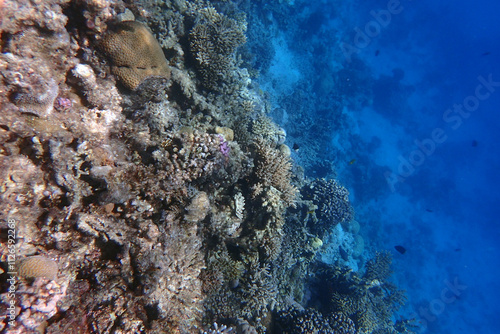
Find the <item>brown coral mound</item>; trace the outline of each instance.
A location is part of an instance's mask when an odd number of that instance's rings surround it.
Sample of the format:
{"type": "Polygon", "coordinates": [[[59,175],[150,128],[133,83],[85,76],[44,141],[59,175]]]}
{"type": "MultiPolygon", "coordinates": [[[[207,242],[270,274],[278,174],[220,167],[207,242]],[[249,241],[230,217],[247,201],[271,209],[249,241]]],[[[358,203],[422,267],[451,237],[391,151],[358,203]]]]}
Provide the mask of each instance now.
{"type": "Polygon", "coordinates": [[[147,78],[157,76],[170,78],[170,69],[162,50],[157,41],[146,25],[135,21],[123,21],[113,26],[101,41],[100,46],[110,59],[112,72],[128,88],[134,90],[147,78]]]}
{"type": "Polygon", "coordinates": [[[55,279],[57,275],[58,271],[58,266],[56,262],[50,259],[43,256],[33,256],[23,260],[19,266],[18,272],[21,277],[34,278],[39,277],[43,277],[49,279],[55,279]]]}

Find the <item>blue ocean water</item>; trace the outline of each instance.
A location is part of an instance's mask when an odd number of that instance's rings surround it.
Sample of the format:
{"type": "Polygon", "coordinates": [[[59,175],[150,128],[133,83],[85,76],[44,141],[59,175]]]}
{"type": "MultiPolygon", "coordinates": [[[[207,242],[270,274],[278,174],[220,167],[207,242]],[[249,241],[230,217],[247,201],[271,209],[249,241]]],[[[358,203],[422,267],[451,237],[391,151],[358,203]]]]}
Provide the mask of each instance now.
{"type": "MultiPolygon", "coordinates": [[[[268,14],[270,42],[274,52],[260,79],[262,87],[275,99],[274,118],[288,131],[288,144],[299,143],[306,146],[316,139],[321,152],[315,159],[333,161],[336,173],[306,170],[309,176],[337,177],[348,189],[367,245],[367,256],[378,250],[389,250],[394,256],[394,282],[407,291],[408,301],[400,315],[417,319],[418,333],[497,333],[500,325],[499,241],[500,191],[500,47],[499,2],[490,0],[468,1],[395,0],[345,1],[295,1],[287,11],[293,15],[288,26],[276,15],[268,14]],[[322,125],[323,133],[301,133],[299,124],[294,123],[294,113],[308,114],[309,121],[322,125]],[[292,108],[285,102],[291,99],[304,102],[292,108]],[[395,251],[396,244],[408,250],[403,255],[395,251]]],[[[304,148],[293,154],[294,159],[312,166],[311,158],[304,148]]]]}

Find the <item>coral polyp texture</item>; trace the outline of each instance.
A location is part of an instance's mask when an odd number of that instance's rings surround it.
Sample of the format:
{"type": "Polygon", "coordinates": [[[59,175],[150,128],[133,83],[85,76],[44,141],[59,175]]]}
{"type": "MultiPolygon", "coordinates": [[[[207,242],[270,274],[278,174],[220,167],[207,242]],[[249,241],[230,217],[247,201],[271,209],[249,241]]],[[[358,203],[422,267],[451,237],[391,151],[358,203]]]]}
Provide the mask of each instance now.
{"type": "MultiPolygon", "coordinates": [[[[8,284],[3,284],[0,299],[0,331],[15,333],[211,333],[301,333],[305,331],[351,333],[353,323],[362,330],[390,328],[390,315],[402,298],[387,282],[389,260],[383,257],[368,263],[366,274],[348,274],[336,265],[323,263],[317,255],[326,248],[324,236],[334,225],[344,222],[346,240],[354,240],[360,224],[346,224],[352,215],[345,188],[333,181],[304,179],[286,143],[286,132],[266,115],[271,103],[250,77],[251,68],[243,68],[239,48],[246,40],[246,15],[232,2],[171,0],[159,1],[83,0],[7,1],[1,2],[0,93],[0,259],[10,266],[8,230],[15,228],[16,267],[19,275],[14,296],[9,296],[8,284]],[[320,304],[311,300],[326,283],[330,288],[320,304]],[[119,21],[118,17],[133,17],[138,21],[119,21]],[[5,311],[14,302],[12,312],[5,311]]],[[[252,3],[244,0],[241,7],[251,9],[252,3]]],[[[359,253],[356,261],[364,262],[359,253]]]]}
{"type": "Polygon", "coordinates": [[[100,42],[101,47],[110,60],[112,73],[116,75],[125,86],[133,90],[148,77],[157,76],[168,78],[170,77],[170,70],[163,51],[155,38],[147,26],[142,23],[135,21],[124,21],[112,25],[100,42]]]}
{"type": "Polygon", "coordinates": [[[55,261],[50,259],[43,256],[33,256],[25,259],[21,260],[19,267],[17,269],[19,276],[29,278],[34,278],[41,277],[53,280],[57,277],[58,270],[58,266],[55,261]]]}

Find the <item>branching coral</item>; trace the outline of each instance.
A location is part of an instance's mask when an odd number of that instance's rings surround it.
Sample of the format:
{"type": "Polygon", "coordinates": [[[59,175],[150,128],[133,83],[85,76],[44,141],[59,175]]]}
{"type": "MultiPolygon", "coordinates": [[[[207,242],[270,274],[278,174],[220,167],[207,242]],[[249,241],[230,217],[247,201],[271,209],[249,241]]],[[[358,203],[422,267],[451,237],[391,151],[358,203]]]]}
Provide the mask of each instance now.
{"type": "Polygon", "coordinates": [[[281,246],[281,241],[283,236],[282,229],[284,222],[284,213],[287,208],[295,205],[298,192],[295,186],[292,185],[291,180],[292,175],[291,170],[292,165],[289,157],[284,156],[279,150],[271,147],[269,143],[265,141],[261,138],[257,138],[254,144],[255,148],[255,161],[254,174],[249,178],[252,189],[252,197],[255,204],[265,208],[266,212],[261,212],[260,222],[254,224],[254,237],[251,242],[258,245],[270,259],[275,259],[279,254],[281,246]]]}
{"type": "Polygon", "coordinates": [[[196,22],[190,33],[190,46],[200,72],[204,86],[210,89],[215,89],[225,77],[230,75],[234,67],[234,53],[237,47],[245,43],[245,36],[246,24],[243,22],[238,22],[224,15],[219,13],[213,7],[209,6],[201,10],[196,22]]]}
{"type": "Polygon", "coordinates": [[[298,191],[291,183],[291,164],[290,159],[278,150],[271,147],[269,143],[260,138],[255,141],[256,152],[255,165],[255,176],[258,181],[253,188],[253,196],[257,197],[263,192],[265,197],[266,192],[269,192],[269,198],[272,198],[274,190],[277,190],[278,196],[282,204],[277,203],[273,203],[282,210],[290,206],[293,206],[297,197],[298,191]]]}
{"type": "Polygon", "coordinates": [[[369,261],[365,275],[361,276],[348,270],[343,270],[328,268],[323,268],[318,276],[319,280],[318,284],[324,280],[329,286],[331,293],[325,300],[329,306],[324,310],[330,312],[339,312],[348,317],[355,323],[358,333],[371,333],[375,331],[389,332],[394,331],[394,325],[391,319],[393,313],[403,304],[405,299],[404,292],[399,290],[391,283],[387,281],[391,259],[387,254],[381,253],[373,259],[369,261]]]}
{"type": "Polygon", "coordinates": [[[283,311],[278,314],[278,326],[277,333],[287,333],[291,334],[308,333],[341,334],[356,334],[356,329],[354,323],[346,316],[340,313],[334,313],[328,316],[323,316],[321,313],[314,309],[309,308],[305,310],[300,310],[294,309],[283,311]]]}
{"type": "Polygon", "coordinates": [[[351,220],[353,216],[353,210],[349,201],[349,193],[347,189],[342,186],[335,180],[316,179],[304,187],[302,191],[304,199],[311,200],[319,208],[314,212],[317,219],[313,219],[309,227],[312,233],[317,235],[321,238],[333,227],[339,223],[351,220]]]}
{"type": "Polygon", "coordinates": [[[265,140],[271,143],[276,144],[281,144],[285,141],[286,135],[285,131],[276,124],[268,117],[260,114],[257,118],[252,121],[251,126],[252,133],[256,136],[261,137],[265,140]]]}

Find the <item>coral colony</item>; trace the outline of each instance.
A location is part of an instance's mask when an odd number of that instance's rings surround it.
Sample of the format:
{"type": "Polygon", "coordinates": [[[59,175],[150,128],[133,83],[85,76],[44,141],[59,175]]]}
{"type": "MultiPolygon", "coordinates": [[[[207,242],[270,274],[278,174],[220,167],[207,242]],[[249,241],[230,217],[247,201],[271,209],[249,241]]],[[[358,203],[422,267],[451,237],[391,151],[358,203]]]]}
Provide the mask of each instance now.
{"type": "Polygon", "coordinates": [[[226,157],[228,157],[229,153],[231,149],[230,148],[222,135],[218,135],[221,141],[220,148],[222,154],[226,157]]]}
{"type": "MultiPolygon", "coordinates": [[[[0,213],[2,229],[8,230],[15,221],[15,239],[2,240],[1,259],[7,262],[15,240],[15,283],[2,285],[0,329],[13,333],[394,333],[407,332],[404,321],[392,322],[392,317],[405,297],[389,280],[391,258],[383,253],[368,261],[346,189],[333,180],[305,178],[300,167],[291,159],[285,131],[266,115],[270,100],[253,79],[258,71],[245,62],[246,18],[232,2],[171,0],[126,2],[121,0],[4,0],[1,8],[0,101],[0,213]],[[334,264],[321,261],[320,252],[325,249],[327,237],[337,241],[334,264]],[[348,268],[352,263],[366,270],[355,272],[348,268]]],[[[242,1],[241,8],[253,9],[252,1],[242,1]]]]}

